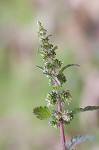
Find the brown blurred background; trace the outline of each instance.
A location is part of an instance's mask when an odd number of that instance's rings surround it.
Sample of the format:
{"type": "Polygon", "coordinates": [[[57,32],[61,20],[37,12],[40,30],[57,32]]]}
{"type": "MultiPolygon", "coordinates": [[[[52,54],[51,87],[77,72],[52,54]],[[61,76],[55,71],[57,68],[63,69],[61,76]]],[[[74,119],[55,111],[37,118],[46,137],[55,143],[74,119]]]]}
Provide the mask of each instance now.
{"type": "MultiPolygon", "coordinates": [[[[48,34],[52,34],[51,41],[54,45],[58,45],[59,49],[57,52],[58,54],[58,58],[62,60],[64,64],[73,63],[81,64],[81,68],[72,68],[67,70],[66,75],[68,80],[66,85],[63,87],[70,90],[72,94],[73,100],[71,104],[72,108],[76,107],[80,107],[90,105],[99,105],[99,1],[97,0],[35,0],[0,0],[0,150],[60,150],[59,131],[60,130],[51,128],[46,121],[41,121],[37,119],[32,113],[33,108],[40,105],[47,105],[45,100],[47,92],[51,91],[51,87],[48,86],[48,81],[44,75],[36,67],[37,64],[43,66],[43,64],[39,57],[37,53],[38,42],[37,35],[37,20],[41,21],[44,26],[48,31],[48,34]]],[[[65,126],[66,136],[66,140],[77,134],[90,134],[96,137],[95,141],[82,144],[77,149],[84,150],[99,150],[99,111],[95,111],[79,115],[71,122],[70,126],[65,126]]]]}

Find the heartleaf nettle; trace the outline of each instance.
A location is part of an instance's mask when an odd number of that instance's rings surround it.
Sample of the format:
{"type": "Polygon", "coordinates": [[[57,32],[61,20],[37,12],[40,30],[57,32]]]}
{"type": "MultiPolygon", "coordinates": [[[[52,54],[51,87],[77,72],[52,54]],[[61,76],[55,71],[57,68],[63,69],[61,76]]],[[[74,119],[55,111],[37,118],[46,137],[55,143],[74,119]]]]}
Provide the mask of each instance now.
{"type": "Polygon", "coordinates": [[[44,63],[44,67],[38,66],[37,67],[46,75],[49,80],[49,84],[52,88],[52,91],[48,93],[46,98],[47,104],[48,105],[43,107],[41,106],[33,109],[33,114],[37,116],[36,117],[42,120],[48,120],[49,124],[54,127],[59,127],[60,129],[60,134],[62,145],[62,150],[70,150],[72,146],[85,141],[88,140],[92,139],[90,136],[86,135],[81,136],[77,136],[73,138],[68,142],[65,141],[64,125],[69,125],[72,120],[76,114],[81,113],[79,112],[91,111],[99,109],[99,106],[88,106],[84,108],[76,108],[72,110],[72,108],[69,112],[68,109],[67,110],[63,110],[63,106],[67,104],[67,108],[68,108],[68,106],[72,101],[72,97],[70,92],[67,88],[67,90],[63,90],[62,87],[63,84],[66,83],[67,79],[64,73],[65,70],[70,67],[75,66],[79,67],[79,65],[77,64],[69,64],[62,67],[63,62],[57,58],[56,57],[56,51],[58,48],[57,46],[53,46],[53,45],[49,43],[49,37],[52,35],[47,35],[47,30],[44,29],[40,22],[38,22],[38,34],[39,40],[40,46],[39,44],[38,52],[40,55],[44,63]],[[50,111],[50,106],[55,106],[55,105],[57,106],[57,110],[53,109],[54,110],[50,111]]]}

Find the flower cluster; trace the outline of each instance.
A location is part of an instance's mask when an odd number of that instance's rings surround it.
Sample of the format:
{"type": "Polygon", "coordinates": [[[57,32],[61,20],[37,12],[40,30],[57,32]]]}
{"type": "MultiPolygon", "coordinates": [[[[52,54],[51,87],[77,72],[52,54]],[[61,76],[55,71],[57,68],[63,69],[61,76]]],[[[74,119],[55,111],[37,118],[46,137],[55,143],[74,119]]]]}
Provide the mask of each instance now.
{"type": "Polygon", "coordinates": [[[50,105],[52,106],[56,104],[57,100],[57,91],[53,90],[52,92],[47,94],[47,99],[46,97],[47,103],[48,108],[50,105]]]}
{"type": "MultiPolygon", "coordinates": [[[[53,91],[47,94],[47,98],[46,99],[48,108],[50,106],[56,105],[54,104],[57,104],[57,92],[58,91],[54,90],[53,91]]],[[[62,104],[67,103],[68,103],[68,106],[71,101],[71,97],[72,98],[69,90],[65,91],[64,89],[61,93],[60,91],[60,99],[62,104]]]]}
{"type": "Polygon", "coordinates": [[[51,72],[56,68],[57,68],[57,69],[61,67],[62,63],[60,60],[56,59],[53,59],[47,62],[45,62],[45,65],[44,70],[45,70],[50,73],[51,72]]]}
{"type": "Polygon", "coordinates": [[[40,48],[39,46],[38,51],[41,56],[41,57],[45,63],[44,69],[44,73],[45,71],[49,79],[50,85],[54,87],[56,86],[55,81],[55,79],[51,79],[53,78],[49,75],[51,75],[55,77],[55,74],[58,81],[59,79],[58,83],[59,82],[62,84],[66,82],[66,79],[64,75],[63,74],[59,74],[57,69],[61,68],[62,63],[63,62],[55,58],[56,54],[55,50],[59,47],[55,46],[53,46],[53,45],[49,43],[49,36],[51,35],[47,36],[46,35],[47,30],[45,30],[42,26],[40,22],[38,22],[38,36],[40,40],[40,48]]]}
{"type": "Polygon", "coordinates": [[[61,117],[61,113],[57,111],[53,110],[52,116],[49,121],[49,123],[50,125],[55,127],[55,128],[59,126],[59,121],[61,117]]]}
{"type": "Polygon", "coordinates": [[[56,59],[54,59],[53,62],[53,64],[57,69],[61,67],[62,63],[60,60],[56,59]]]}
{"type": "Polygon", "coordinates": [[[49,36],[51,35],[47,36],[46,35],[47,30],[45,30],[42,26],[40,22],[38,22],[38,35],[40,43],[40,48],[39,46],[38,51],[44,61],[45,61],[50,58],[51,59],[55,58],[56,53],[55,52],[55,51],[57,47],[55,47],[51,44],[49,42],[49,36]]]}
{"type": "Polygon", "coordinates": [[[73,119],[73,115],[72,112],[68,112],[68,111],[69,110],[65,111],[62,113],[62,117],[64,121],[64,123],[68,125],[69,123],[70,125],[70,121],[73,119]]]}
{"type": "Polygon", "coordinates": [[[54,127],[57,128],[59,126],[59,122],[57,118],[53,115],[52,115],[49,121],[49,124],[54,127]]]}
{"type": "Polygon", "coordinates": [[[62,72],[60,75],[60,72],[57,76],[58,80],[60,81],[61,85],[66,82],[66,78],[64,74],[62,72]]]}
{"type": "Polygon", "coordinates": [[[38,51],[45,62],[46,61],[49,59],[51,60],[55,58],[56,52],[55,51],[57,48],[57,46],[54,47],[53,45],[49,43],[49,36],[50,36],[52,35],[46,36],[47,29],[46,31],[42,26],[40,22],[38,22],[38,35],[40,43],[40,47],[39,47],[38,51]]]}
{"type": "Polygon", "coordinates": [[[70,121],[73,119],[73,115],[72,112],[67,111],[69,110],[62,112],[56,111],[54,110],[52,114],[52,116],[49,121],[49,123],[50,125],[55,127],[55,128],[59,126],[59,121],[61,120],[63,123],[68,125],[69,123],[70,125],[70,121]]]}
{"type": "Polygon", "coordinates": [[[67,103],[68,103],[68,106],[71,101],[72,97],[69,90],[65,91],[64,89],[61,93],[60,91],[60,97],[62,104],[67,103]]]}

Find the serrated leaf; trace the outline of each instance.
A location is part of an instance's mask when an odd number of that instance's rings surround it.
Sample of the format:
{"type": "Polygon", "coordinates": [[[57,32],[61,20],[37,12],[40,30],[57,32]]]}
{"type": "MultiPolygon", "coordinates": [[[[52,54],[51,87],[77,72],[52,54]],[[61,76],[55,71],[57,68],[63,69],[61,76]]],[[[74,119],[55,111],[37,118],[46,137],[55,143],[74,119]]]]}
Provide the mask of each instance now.
{"type": "Polygon", "coordinates": [[[47,108],[49,107],[43,106],[45,107],[39,106],[41,107],[37,107],[33,109],[33,114],[37,116],[36,117],[42,120],[50,118],[51,114],[49,109],[47,108]]]}
{"type": "Polygon", "coordinates": [[[99,106],[88,106],[84,108],[76,108],[71,112],[74,114],[76,114],[82,112],[89,111],[93,111],[99,109],[99,106]]]}
{"type": "Polygon", "coordinates": [[[77,66],[80,67],[80,65],[76,64],[69,64],[65,66],[58,72],[61,73],[66,69],[69,67],[73,66],[77,66]]]}
{"type": "Polygon", "coordinates": [[[66,142],[66,146],[68,150],[69,150],[76,145],[87,141],[91,141],[94,140],[94,137],[89,135],[78,135],[74,137],[71,139],[71,140],[66,142]]]}

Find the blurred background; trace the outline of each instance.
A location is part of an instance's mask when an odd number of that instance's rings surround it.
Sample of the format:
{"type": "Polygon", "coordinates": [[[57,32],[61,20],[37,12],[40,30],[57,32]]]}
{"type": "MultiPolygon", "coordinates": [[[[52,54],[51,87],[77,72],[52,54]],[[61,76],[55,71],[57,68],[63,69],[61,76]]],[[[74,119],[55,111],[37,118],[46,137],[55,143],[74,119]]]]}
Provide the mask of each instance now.
{"type": "MultiPolygon", "coordinates": [[[[64,65],[70,63],[76,63],[80,65],[80,68],[76,68],[76,67],[68,69],[66,73],[67,79],[67,84],[64,85],[64,89],[70,89],[73,99],[71,105],[72,108],[77,107],[81,107],[89,105],[99,105],[99,1],[97,0],[54,0],[0,0],[0,150],[60,150],[60,144],[59,129],[54,129],[48,125],[47,121],[41,121],[36,118],[32,113],[33,108],[40,105],[46,105],[45,99],[48,92],[52,90],[48,85],[48,81],[42,73],[36,66],[37,65],[44,66],[40,58],[37,53],[38,42],[37,33],[37,20],[41,21],[44,27],[48,30],[48,34],[52,34],[50,42],[58,46],[57,57],[64,62],[64,65]]],[[[78,146],[78,149],[83,150],[99,150],[99,111],[95,111],[89,113],[89,112],[79,115],[71,122],[70,126],[65,126],[66,140],[77,134],[90,134],[96,137],[95,141],[82,144],[78,146]]]]}

